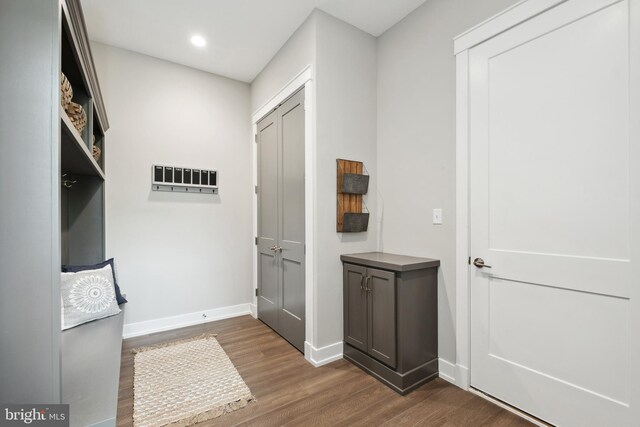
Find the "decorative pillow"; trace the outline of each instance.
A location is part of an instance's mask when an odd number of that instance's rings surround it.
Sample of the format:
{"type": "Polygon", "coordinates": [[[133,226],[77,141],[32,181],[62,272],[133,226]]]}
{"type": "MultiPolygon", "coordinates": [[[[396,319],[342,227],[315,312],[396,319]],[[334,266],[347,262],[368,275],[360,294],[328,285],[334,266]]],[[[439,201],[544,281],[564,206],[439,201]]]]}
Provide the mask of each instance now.
{"type": "Polygon", "coordinates": [[[120,305],[128,302],[122,295],[118,284],[117,273],[115,267],[114,259],[112,258],[103,262],[93,265],[76,266],[64,265],[62,267],[62,272],[76,272],[88,270],[94,270],[102,268],[107,265],[111,266],[113,273],[113,282],[115,286],[115,290],[116,298],[118,305],[120,305]]]}
{"type": "Polygon", "coordinates": [[[112,316],[120,312],[115,296],[115,289],[113,281],[113,273],[110,264],[100,269],[61,273],[62,331],[90,321],[112,316]]]}

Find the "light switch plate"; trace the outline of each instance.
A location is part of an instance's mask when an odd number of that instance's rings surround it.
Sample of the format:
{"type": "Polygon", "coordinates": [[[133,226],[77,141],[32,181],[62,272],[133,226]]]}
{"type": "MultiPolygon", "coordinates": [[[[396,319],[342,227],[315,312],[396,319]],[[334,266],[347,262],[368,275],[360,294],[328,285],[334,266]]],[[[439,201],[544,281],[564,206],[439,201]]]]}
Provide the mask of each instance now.
{"type": "Polygon", "coordinates": [[[438,208],[439,209],[433,209],[433,217],[432,221],[434,225],[441,225],[442,223],[442,209],[438,208]]]}

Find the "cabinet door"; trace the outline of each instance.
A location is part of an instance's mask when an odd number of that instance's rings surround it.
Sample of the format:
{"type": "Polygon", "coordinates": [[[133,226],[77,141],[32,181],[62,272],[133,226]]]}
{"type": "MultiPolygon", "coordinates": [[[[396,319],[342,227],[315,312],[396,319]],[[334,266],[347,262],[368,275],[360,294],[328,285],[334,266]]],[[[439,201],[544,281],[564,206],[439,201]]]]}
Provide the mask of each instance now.
{"type": "Polygon", "coordinates": [[[365,267],[349,264],[344,264],[343,275],[343,288],[344,296],[343,300],[344,308],[344,317],[343,321],[344,325],[344,341],[352,346],[361,350],[367,353],[367,292],[365,291],[364,284],[367,269],[365,267]]]}
{"type": "Polygon", "coordinates": [[[391,367],[395,369],[396,363],[396,309],[395,274],[392,272],[368,268],[367,271],[368,279],[368,321],[369,325],[368,332],[368,345],[367,352],[373,357],[391,367]]]}

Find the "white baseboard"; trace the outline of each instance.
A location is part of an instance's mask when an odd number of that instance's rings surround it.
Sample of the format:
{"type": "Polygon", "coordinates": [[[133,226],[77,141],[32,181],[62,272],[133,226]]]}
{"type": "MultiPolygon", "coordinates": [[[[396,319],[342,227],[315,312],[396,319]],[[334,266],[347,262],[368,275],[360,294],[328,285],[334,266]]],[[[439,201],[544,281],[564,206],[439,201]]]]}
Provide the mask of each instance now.
{"type": "Polygon", "coordinates": [[[250,303],[249,306],[251,313],[252,317],[255,319],[257,319],[257,305],[252,303],[250,303]]]}
{"type": "Polygon", "coordinates": [[[465,390],[469,390],[468,372],[468,368],[457,364],[454,364],[444,359],[440,358],[439,361],[439,377],[465,390]]]}
{"type": "Polygon", "coordinates": [[[439,358],[438,364],[439,368],[439,377],[457,386],[456,375],[456,365],[444,359],[439,358]]]}
{"type": "Polygon", "coordinates": [[[324,347],[318,348],[313,347],[309,342],[305,341],[305,359],[310,362],[313,366],[318,367],[332,362],[342,358],[343,350],[343,343],[341,342],[335,343],[324,347]]]}
{"type": "Polygon", "coordinates": [[[140,322],[125,324],[123,332],[123,339],[185,327],[244,315],[253,315],[251,304],[246,303],[233,306],[229,306],[190,313],[151,320],[140,322]]]}

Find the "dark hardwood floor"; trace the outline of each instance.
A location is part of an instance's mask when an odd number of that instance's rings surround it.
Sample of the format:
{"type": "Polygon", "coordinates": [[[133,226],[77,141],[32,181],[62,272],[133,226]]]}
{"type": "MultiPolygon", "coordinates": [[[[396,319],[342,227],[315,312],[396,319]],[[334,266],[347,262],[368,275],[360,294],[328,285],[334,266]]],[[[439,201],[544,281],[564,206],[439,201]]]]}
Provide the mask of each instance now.
{"type": "Polygon", "coordinates": [[[262,323],[249,316],[234,318],[125,340],[123,346],[118,409],[117,426],[131,426],[133,410],[133,359],[132,348],[176,340],[204,333],[216,333],[218,340],[255,396],[258,401],[244,408],[198,425],[205,426],[258,425],[264,426],[299,425],[350,426],[354,425],[369,426],[377,425],[400,426],[408,425],[443,426],[531,426],[528,422],[479,397],[464,391],[440,379],[436,379],[405,396],[400,396],[347,361],[340,360],[316,369],[306,362],[302,354],[262,323]]]}

